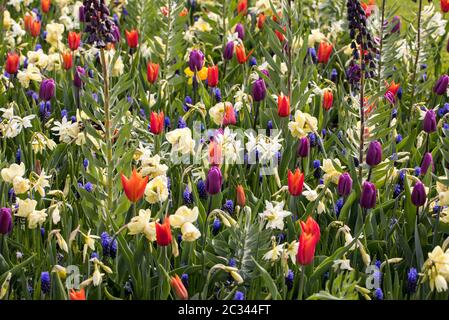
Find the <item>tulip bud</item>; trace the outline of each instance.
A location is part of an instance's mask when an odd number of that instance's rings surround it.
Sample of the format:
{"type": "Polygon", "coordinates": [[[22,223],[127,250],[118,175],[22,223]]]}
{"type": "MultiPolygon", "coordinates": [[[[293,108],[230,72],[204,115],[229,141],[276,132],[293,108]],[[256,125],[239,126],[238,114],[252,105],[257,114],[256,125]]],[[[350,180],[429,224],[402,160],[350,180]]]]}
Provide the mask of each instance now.
{"type": "Polygon", "coordinates": [[[246,15],[248,6],[248,1],[246,0],[239,0],[237,6],[237,10],[238,14],[246,15]]]}
{"type": "Polygon", "coordinates": [[[297,262],[301,265],[308,265],[312,263],[314,258],[315,250],[316,246],[320,239],[320,228],[317,222],[310,216],[306,219],[306,222],[300,221],[301,227],[301,234],[299,238],[299,244],[296,259],[297,257],[297,262]]]}
{"type": "Polygon", "coordinates": [[[445,74],[438,79],[434,87],[433,88],[433,92],[438,95],[442,95],[446,93],[447,91],[448,86],[449,82],[449,76],[445,74]]]}
{"type": "Polygon", "coordinates": [[[157,81],[159,69],[159,64],[158,64],[150,62],[147,65],[147,80],[152,84],[153,84],[157,81]]]}
{"type": "Polygon", "coordinates": [[[401,20],[399,16],[394,16],[392,20],[393,28],[392,26],[391,33],[395,33],[400,32],[401,26],[401,20]]]}
{"type": "Polygon", "coordinates": [[[418,207],[424,205],[426,201],[427,196],[426,195],[425,187],[424,186],[421,182],[417,182],[414,187],[411,195],[411,199],[413,204],[418,207]]]}
{"type": "Polygon", "coordinates": [[[338,187],[337,187],[339,195],[344,197],[347,196],[351,193],[352,189],[352,184],[353,182],[351,177],[346,171],[345,173],[341,174],[338,181],[338,187]]]}
{"type": "Polygon", "coordinates": [[[259,14],[257,21],[257,27],[260,29],[262,29],[265,23],[266,17],[264,13],[263,12],[259,14]]]}
{"type": "Polygon", "coordinates": [[[32,37],[38,37],[40,33],[41,29],[41,22],[39,20],[35,20],[31,22],[30,27],[30,33],[32,37]]]}
{"type": "Polygon", "coordinates": [[[237,33],[239,40],[240,38],[243,42],[245,36],[245,32],[244,27],[241,23],[238,23],[235,28],[235,32],[237,33]]]}
{"type": "Polygon", "coordinates": [[[218,66],[215,65],[210,67],[207,70],[207,83],[209,87],[216,87],[218,84],[218,66]]]}
{"type": "Polygon", "coordinates": [[[277,105],[278,103],[278,115],[281,117],[286,117],[290,116],[290,100],[288,96],[285,96],[282,94],[278,96],[277,105]]]}
{"type": "Polygon", "coordinates": [[[49,12],[51,3],[51,0],[41,0],[41,8],[42,12],[46,13],[49,12]]]}
{"type": "Polygon", "coordinates": [[[81,5],[79,8],[79,20],[80,22],[84,22],[85,20],[85,9],[84,5],[81,5]]]}
{"type": "Polygon", "coordinates": [[[293,172],[289,170],[288,173],[288,187],[289,193],[293,196],[298,196],[302,193],[304,182],[304,173],[300,173],[302,172],[297,168],[293,174],[293,172]]]}
{"type": "Polygon", "coordinates": [[[199,71],[203,68],[204,62],[204,54],[199,50],[193,50],[190,52],[189,61],[189,67],[192,72],[199,71]]]}
{"type": "Polygon", "coordinates": [[[72,68],[72,53],[69,51],[62,54],[63,68],[66,70],[68,70],[72,68]]]}
{"type": "Polygon", "coordinates": [[[369,209],[374,208],[376,204],[377,191],[375,185],[369,181],[365,181],[362,186],[362,190],[360,200],[360,204],[362,208],[369,209]]]}
{"type": "Polygon", "coordinates": [[[430,166],[433,173],[434,168],[432,154],[428,152],[424,155],[421,166],[421,174],[424,175],[426,174],[430,166]]]}
{"type": "Polygon", "coordinates": [[[236,193],[237,203],[241,208],[245,207],[246,202],[246,198],[244,189],[242,185],[238,185],[236,189],[236,193]]]}
{"type": "Polygon", "coordinates": [[[366,157],[366,163],[372,167],[378,165],[382,160],[382,147],[380,143],[376,140],[377,141],[372,141],[369,146],[368,149],[366,157]]]}
{"type": "Polygon", "coordinates": [[[234,43],[233,41],[229,41],[226,45],[223,55],[223,58],[226,60],[231,60],[233,56],[234,52],[234,43]]]}
{"type": "Polygon", "coordinates": [[[18,70],[20,57],[17,53],[13,52],[12,53],[8,53],[7,56],[5,68],[6,72],[10,74],[16,74],[18,70]]]}
{"type": "Polygon", "coordinates": [[[332,91],[328,90],[325,90],[323,94],[323,106],[326,111],[327,111],[332,107],[333,103],[333,95],[332,91]]]}
{"type": "Polygon", "coordinates": [[[207,193],[213,195],[218,193],[221,192],[222,182],[222,174],[220,169],[216,166],[212,166],[209,170],[206,181],[206,189],[207,193]]]}
{"type": "Polygon", "coordinates": [[[181,300],[187,300],[188,298],[188,293],[182,281],[177,274],[173,277],[171,277],[170,282],[170,284],[177,298],[181,300]]]}
{"type": "Polygon", "coordinates": [[[152,112],[150,116],[150,132],[156,135],[159,135],[164,129],[164,123],[165,121],[164,114],[162,111],[158,113],[154,112],[152,112]]]}
{"type": "Polygon", "coordinates": [[[428,133],[431,133],[436,131],[436,116],[435,112],[431,109],[429,110],[427,110],[423,121],[423,130],[428,133]]]}
{"type": "Polygon", "coordinates": [[[318,53],[318,62],[321,63],[328,63],[329,59],[333,49],[332,44],[330,44],[324,41],[322,41],[319,46],[318,53]]]}
{"type": "Polygon", "coordinates": [[[68,42],[69,48],[73,51],[77,50],[80,44],[81,38],[81,34],[74,32],[75,31],[70,31],[68,34],[68,42]]]}
{"type": "Polygon", "coordinates": [[[13,225],[12,222],[12,218],[11,209],[9,208],[0,208],[0,234],[4,234],[3,235],[10,233],[12,230],[13,225]]]}
{"type": "Polygon", "coordinates": [[[125,32],[127,43],[130,48],[136,48],[138,45],[138,33],[136,29],[129,31],[125,30],[125,32]]]}
{"type": "Polygon", "coordinates": [[[226,103],[225,106],[225,111],[223,119],[223,126],[234,125],[236,124],[236,118],[235,111],[231,103],[226,103]]]}
{"type": "Polygon", "coordinates": [[[258,102],[263,101],[266,95],[266,88],[264,80],[261,78],[254,82],[252,89],[252,93],[254,100],[254,101],[258,102]]]}
{"type": "Polygon", "coordinates": [[[80,88],[84,85],[83,84],[82,80],[80,76],[85,76],[86,72],[85,69],[79,66],[77,66],[74,75],[74,86],[78,88],[80,88]]]}
{"type": "Polygon", "coordinates": [[[167,216],[162,224],[161,224],[157,222],[155,226],[156,228],[156,241],[158,246],[167,246],[171,244],[172,238],[169,219],[167,216]]]}
{"type": "Polygon", "coordinates": [[[47,101],[51,100],[54,95],[55,91],[55,83],[53,79],[45,79],[41,82],[39,96],[41,100],[47,101]]]}
{"type": "Polygon", "coordinates": [[[297,153],[299,157],[303,157],[304,158],[308,156],[309,155],[310,145],[309,139],[306,137],[302,137],[304,138],[300,138],[299,142],[298,149],[297,153]]]}

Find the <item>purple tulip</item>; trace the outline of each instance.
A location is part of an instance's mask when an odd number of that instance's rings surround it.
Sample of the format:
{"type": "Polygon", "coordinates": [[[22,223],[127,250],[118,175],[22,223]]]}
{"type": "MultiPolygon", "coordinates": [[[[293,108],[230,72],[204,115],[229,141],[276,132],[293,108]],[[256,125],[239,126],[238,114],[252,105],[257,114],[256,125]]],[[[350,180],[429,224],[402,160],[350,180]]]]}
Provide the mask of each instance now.
{"type": "Polygon", "coordinates": [[[433,88],[433,92],[437,94],[438,95],[442,95],[446,93],[448,87],[449,81],[449,76],[445,74],[443,74],[437,81],[434,87],[433,88]]]}
{"type": "Polygon", "coordinates": [[[422,175],[425,175],[430,166],[432,172],[433,172],[434,168],[434,167],[432,155],[431,153],[427,152],[424,156],[422,161],[421,168],[420,170],[422,175]]]}
{"type": "Polygon", "coordinates": [[[121,36],[119,27],[118,27],[115,23],[111,29],[111,33],[114,38],[114,42],[116,43],[120,42],[121,36]]]}
{"type": "Polygon", "coordinates": [[[206,181],[206,189],[207,193],[213,195],[218,193],[221,192],[222,182],[222,174],[220,169],[216,166],[212,166],[209,170],[206,181]]]}
{"type": "Polygon", "coordinates": [[[195,49],[190,52],[189,61],[189,67],[192,72],[199,71],[203,68],[205,55],[199,50],[195,49]]]}
{"type": "Polygon", "coordinates": [[[263,79],[259,79],[255,81],[252,88],[252,94],[255,101],[258,102],[262,101],[265,98],[266,94],[266,88],[265,83],[263,79]]]}
{"type": "Polygon", "coordinates": [[[79,20],[80,22],[84,22],[85,20],[85,8],[82,4],[79,8],[79,20]]]}
{"type": "Polygon", "coordinates": [[[426,201],[427,196],[426,195],[425,187],[424,186],[421,182],[417,182],[414,187],[411,195],[411,199],[413,204],[418,207],[424,205],[426,201]]]}
{"type": "Polygon", "coordinates": [[[244,40],[245,34],[244,26],[240,23],[238,23],[235,28],[235,32],[238,34],[238,38],[242,40],[244,40]]]}
{"type": "Polygon", "coordinates": [[[338,188],[338,194],[341,196],[347,196],[351,193],[352,189],[352,184],[353,182],[351,176],[346,172],[342,174],[341,174],[339,178],[338,183],[337,190],[338,188]]]}
{"type": "Polygon", "coordinates": [[[50,78],[51,79],[45,79],[41,82],[39,94],[39,98],[45,101],[50,101],[53,97],[55,93],[55,84],[54,80],[50,78]]]}
{"type": "Polygon", "coordinates": [[[83,84],[81,77],[81,76],[85,76],[86,72],[85,69],[79,66],[77,66],[76,69],[74,76],[74,86],[78,88],[81,88],[83,84]]]}
{"type": "Polygon", "coordinates": [[[427,110],[423,121],[423,130],[428,133],[431,133],[436,131],[436,116],[435,112],[431,109],[429,110],[427,110]]]}
{"type": "Polygon", "coordinates": [[[382,160],[382,147],[380,143],[376,140],[377,141],[372,141],[369,146],[368,149],[366,157],[366,163],[372,167],[378,165],[382,160]]]}
{"type": "Polygon", "coordinates": [[[223,58],[226,60],[231,60],[233,56],[234,52],[234,43],[233,41],[229,41],[226,45],[223,55],[223,58]]]}
{"type": "Polygon", "coordinates": [[[306,137],[304,137],[299,140],[298,150],[297,153],[299,157],[306,157],[309,155],[310,147],[310,143],[308,138],[306,137]]]}
{"type": "Polygon", "coordinates": [[[365,181],[362,186],[362,190],[360,200],[360,204],[362,208],[369,209],[374,208],[376,204],[377,191],[375,185],[369,181],[365,181]]]}
{"type": "Polygon", "coordinates": [[[0,208],[0,234],[4,234],[3,235],[7,234],[11,232],[13,226],[12,222],[12,218],[11,209],[9,208],[0,208]]]}

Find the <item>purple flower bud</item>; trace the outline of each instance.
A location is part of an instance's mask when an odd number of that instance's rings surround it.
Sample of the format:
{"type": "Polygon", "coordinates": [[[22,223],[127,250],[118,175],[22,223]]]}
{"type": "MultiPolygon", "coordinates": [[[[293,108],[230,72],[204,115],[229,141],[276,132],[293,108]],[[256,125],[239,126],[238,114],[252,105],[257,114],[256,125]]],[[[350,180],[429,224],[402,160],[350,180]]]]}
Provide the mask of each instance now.
{"type": "Polygon", "coordinates": [[[432,154],[428,152],[424,155],[421,166],[421,174],[424,175],[426,174],[430,166],[432,171],[434,170],[434,168],[432,154]]]}
{"type": "Polygon", "coordinates": [[[234,52],[234,43],[233,41],[229,41],[226,45],[226,46],[224,50],[223,57],[225,60],[231,60],[233,56],[234,52]]]}
{"type": "Polygon", "coordinates": [[[120,31],[119,27],[115,24],[114,24],[111,29],[111,33],[114,38],[114,42],[116,43],[120,42],[121,37],[120,32],[120,31]]]}
{"type": "Polygon", "coordinates": [[[435,112],[431,109],[429,110],[427,110],[423,121],[423,130],[428,133],[431,133],[436,131],[436,116],[435,112]]]}
{"type": "Polygon", "coordinates": [[[74,86],[78,88],[81,88],[83,84],[82,80],[80,76],[85,76],[86,72],[85,69],[79,66],[77,66],[76,69],[74,76],[74,86]]]}
{"type": "Polygon", "coordinates": [[[235,32],[238,34],[238,38],[242,40],[244,40],[245,34],[244,26],[240,23],[238,23],[235,28],[235,32]]]}
{"type": "Polygon", "coordinates": [[[266,88],[265,83],[263,79],[259,79],[255,81],[252,88],[252,94],[255,101],[258,102],[262,101],[265,98],[266,94],[266,88]]]}
{"type": "Polygon", "coordinates": [[[299,140],[298,150],[297,153],[299,157],[306,157],[309,155],[310,147],[310,143],[308,138],[306,137],[304,137],[299,140]]]}
{"type": "Polygon", "coordinates": [[[449,76],[445,74],[443,74],[437,81],[434,87],[433,88],[433,92],[437,94],[438,95],[442,95],[446,93],[449,82],[449,76]]]}
{"type": "Polygon", "coordinates": [[[43,101],[48,101],[52,99],[54,95],[55,91],[55,84],[54,80],[50,78],[51,79],[45,79],[41,82],[39,95],[40,99],[45,100],[43,101]]]}
{"type": "Polygon", "coordinates": [[[13,226],[12,223],[12,218],[11,209],[9,208],[0,208],[0,234],[4,234],[3,235],[7,234],[11,232],[13,226]]]}
{"type": "Polygon", "coordinates": [[[196,49],[197,50],[193,50],[190,52],[189,61],[189,67],[192,72],[199,71],[203,68],[204,62],[204,55],[201,51],[196,49]]]}
{"type": "Polygon", "coordinates": [[[376,200],[377,192],[376,188],[374,184],[368,181],[365,181],[362,186],[362,190],[360,200],[360,204],[362,208],[369,209],[374,208],[376,204],[376,200]]]}
{"type": "Polygon", "coordinates": [[[338,188],[338,194],[341,196],[347,196],[351,193],[352,189],[352,184],[353,182],[351,176],[346,172],[342,174],[341,174],[338,181],[338,185],[337,190],[338,188]]]}
{"type": "Polygon", "coordinates": [[[216,166],[212,166],[209,171],[207,176],[206,183],[206,192],[212,195],[219,193],[221,191],[222,181],[222,174],[220,169],[216,166]]]}
{"type": "Polygon", "coordinates": [[[372,167],[378,165],[382,160],[382,147],[380,143],[376,140],[377,141],[372,141],[369,146],[368,149],[366,157],[366,163],[372,167]]]}
{"type": "Polygon", "coordinates": [[[83,5],[82,4],[79,8],[79,20],[80,22],[84,22],[85,20],[85,9],[83,5]]]}
{"type": "Polygon", "coordinates": [[[393,28],[392,26],[391,33],[395,33],[400,31],[401,25],[401,20],[399,16],[394,16],[392,20],[393,28]]]}
{"type": "Polygon", "coordinates": [[[417,182],[414,187],[411,195],[411,199],[413,204],[418,207],[424,205],[426,201],[426,193],[424,185],[420,182],[417,182]]]}

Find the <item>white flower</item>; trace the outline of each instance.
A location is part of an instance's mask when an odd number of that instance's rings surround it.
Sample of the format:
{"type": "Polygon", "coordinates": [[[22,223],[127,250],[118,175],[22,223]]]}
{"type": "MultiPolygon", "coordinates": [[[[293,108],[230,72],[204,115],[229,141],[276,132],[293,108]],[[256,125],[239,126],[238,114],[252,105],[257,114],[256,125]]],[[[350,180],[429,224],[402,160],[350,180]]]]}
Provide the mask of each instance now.
{"type": "Polygon", "coordinates": [[[48,179],[49,178],[51,178],[51,175],[45,175],[45,171],[43,169],[40,175],[39,175],[37,180],[34,182],[33,183],[33,189],[36,191],[43,197],[45,196],[45,192],[44,188],[49,187],[50,185],[48,179]]]}
{"type": "Polygon", "coordinates": [[[25,165],[22,161],[19,165],[15,163],[11,165],[11,166],[7,168],[3,168],[0,173],[3,180],[8,183],[12,183],[15,177],[22,177],[25,173],[25,165]]]}
{"type": "Polygon", "coordinates": [[[289,256],[292,262],[292,263],[296,263],[296,257],[298,250],[299,246],[299,242],[295,240],[294,241],[288,244],[286,250],[285,248],[285,253],[289,256]]]}
{"type": "Polygon", "coordinates": [[[175,214],[169,216],[170,224],[171,226],[175,228],[179,228],[183,226],[183,224],[187,223],[187,222],[191,223],[195,222],[198,218],[199,213],[198,208],[199,207],[193,207],[195,208],[191,209],[186,206],[181,206],[176,210],[175,214]]]}
{"type": "Polygon", "coordinates": [[[274,262],[278,260],[283,252],[284,243],[276,246],[274,244],[273,248],[266,253],[264,254],[263,258],[264,260],[268,260],[272,262],[274,262]]]}
{"type": "Polygon", "coordinates": [[[283,210],[284,202],[270,202],[266,200],[265,203],[265,210],[263,213],[259,213],[260,217],[268,221],[266,228],[283,230],[284,226],[284,222],[283,219],[291,214],[291,212],[283,210]]]}
{"type": "Polygon", "coordinates": [[[13,188],[15,193],[18,194],[22,194],[26,192],[30,189],[30,182],[29,180],[19,176],[16,176],[13,181],[13,188]]]}
{"type": "Polygon", "coordinates": [[[354,269],[350,266],[350,260],[348,259],[338,259],[333,262],[333,266],[332,266],[334,270],[339,270],[337,269],[344,270],[348,270],[350,271],[354,269]]]}
{"type": "Polygon", "coordinates": [[[288,124],[288,127],[291,133],[294,137],[301,138],[306,137],[308,133],[312,132],[316,132],[318,126],[318,120],[314,117],[307,113],[304,113],[297,109],[294,116],[294,121],[290,121],[288,124]]]}
{"type": "Polygon", "coordinates": [[[186,222],[182,225],[181,229],[182,235],[182,240],[190,242],[193,241],[197,240],[201,235],[200,231],[190,222],[186,222]]]}
{"type": "Polygon", "coordinates": [[[161,159],[159,155],[151,156],[151,151],[147,149],[145,149],[139,160],[141,161],[142,168],[141,169],[141,175],[144,176],[148,176],[151,178],[149,179],[154,178],[158,176],[165,175],[168,169],[168,166],[160,163],[161,159]]]}
{"type": "Polygon", "coordinates": [[[46,209],[41,209],[43,210],[34,210],[28,217],[28,225],[29,229],[35,229],[37,226],[41,226],[45,221],[47,217],[46,209]]]}
{"type": "Polygon", "coordinates": [[[30,63],[29,65],[28,63],[27,69],[18,71],[17,77],[20,83],[24,88],[28,88],[30,83],[30,81],[41,82],[42,80],[42,76],[39,69],[34,65],[30,63]]]}
{"type": "Polygon", "coordinates": [[[185,127],[187,128],[176,129],[167,133],[166,136],[167,141],[172,145],[172,152],[179,152],[183,155],[193,153],[195,145],[195,141],[192,138],[192,133],[189,127],[185,127]]]}
{"type": "Polygon", "coordinates": [[[144,192],[145,196],[145,200],[149,202],[151,204],[157,203],[161,203],[167,200],[169,194],[167,185],[168,181],[166,176],[157,176],[157,177],[151,180],[147,185],[144,192]]]}
{"type": "Polygon", "coordinates": [[[216,142],[221,146],[222,154],[224,157],[226,163],[234,163],[238,162],[238,160],[243,158],[243,150],[241,138],[237,138],[237,133],[233,133],[229,127],[225,127],[223,134],[219,133],[216,137],[216,142]]]}
{"type": "Polygon", "coordinates": [[[35,210],[37,203],[37,201],[35,200],[30,199],[22,200],[19,197],[18,199],[18,211],[15,215],[19,217],[26,218],[35,210]]]}
{"type": "Polygon", "coordinates": [[[57,132],[55,134],[59,136],[60,142],[66,143],[68,144],[69,143],[78,137],[79,131],[79,126],[77,122],[72,123],[72,122],[67,120],[67,117],[63,117],[62,122],[56,121],[54,122],[55,126],[50,130],[57,132]]]}

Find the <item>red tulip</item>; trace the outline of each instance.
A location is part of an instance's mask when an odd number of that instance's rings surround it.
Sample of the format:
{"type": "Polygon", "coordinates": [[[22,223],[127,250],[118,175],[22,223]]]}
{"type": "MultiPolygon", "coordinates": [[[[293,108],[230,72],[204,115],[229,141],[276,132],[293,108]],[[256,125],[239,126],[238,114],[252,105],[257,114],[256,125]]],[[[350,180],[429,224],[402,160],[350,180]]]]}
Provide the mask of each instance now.
{"type": "Polygon", "coordinates": [[[133,29],[135,30],[128,31],[126,30],[125,32],[128,46],[131,48],[136,48],[138,44],[138,34],[137,30],[133,29]]]}
{"type": "Polygon", "coordinates": [[[68,70],[72,68],[72,53],[69,51],[66,52],[62,54],[63,68],[66,70],[68,70]]]}
{"type": "Polygon", "coordinates": [[[232,105],[233,104],[227,103],[225,105],[225,109],[223,121],[223,126],[231,125],[235,125],[236,123],[236,118],[234,109],[232,105]]]}
{"type": "Polygon", "coordinates": [[[277,100],[278,106],[278,115],[281,117],[286,117],[290,116],[290,101],[289,97],[282,94],[278,96],[278,102],[277,100]]]}
{"type": "Polygon", "coordinates": [[[246,198],[244,189],[242,185],[238,185],[236,189],[236,193],[237,203],[240,207],[244,207],[246,203],[246,198]]]}
{"type": "Polygon", "coordinates": [[[315,251],[316,245],[319,241],[320,237],[320,230],[319,226],[315,220],[310,216],[308,216],[306,223],[300,220],[302,233],[299,238],[299,245],[297,254],[296,258],[298,263],[302,265],[307,265],[313,262],[315,251]]]}
{"type": "Polygon", "coordinates": [[[171,277],[170,282],[170,284],[175,293],[176,297],[181,300],[187,300],[188,298],[188,293],[182,281],[177,274],[173,277],[171,277]]]}
{"type": "Polygon", "coordinates": [[[171,230],[170,225],[169,218],[165,216],[164,222],[161,224],[157,222],[156,225],[156,241],[159,247],[160,246],[167,246],[171,244],[172,238],[171,230]]]}
{"type": "Polygon", "coordinates": [[[238,44],[235,49],[237,59],[239,64],[243,64],[246,63],[246,62],[251,54],[252,54],[253,50],[252,49],[248,55],[246,55],[244,46],[240,44],[238,44]]]}
{"type": "Polygon", "coordinates": [[[41,0],[41,8],[44,13],[46,13],[50,10],[51,0],[41,0]]]}
{"type": "Polygon", "coordinates": [[[301,194],[303,189],[304,179],[304,173],[300,173],[302,172],[297,168],[294,174],[289,169],[288,174],[288,187],[289,193],[293,196],[297,196],[301,194]]]}
{"type": "Polygon", "coordinates": [[[143,197],[148,180],[148,176],[144,178],[133,168],[132,174],[130,180],[122,174],[121,177],[122,185],[124,189],[126,195],[128,199],[132,202],[136,202],[143,197]]]}
{"type": "Polygon", "coordinates": [[[30,33],[32,37],[38,37],[40,34],[41,26],[41,22],[38,20],[33,20],[29,27],[30,27],[30,33]]]}
{"type": "MultiPolygon", "coordinates": [[[[284,33],[283,33],[276,29],[275,32],[276,35],[280,42],[282,42],[285,40],[285,36],[284,33]]],[[[284,32],[286,31],[286,27],[283,28],[284,32]]]]}
{"type": "Polygon", "coordinates": [[[27,12],[24,16],[24,27],[26,31],[30,31],[31,27],[31,25],[33,21],[34,20],[32,15],[28,13],[27,12]]]}
{"type": "Polygon", "coordinates": [[[326,111],[327,111],[332,107],[333,103],[333,95],[332,91],[328,90],[325,90],[323,94],[323,106],[326,111]]]}
{"type": "Polygon", "coordinates": [[[16,74],[18,70],[20,57],[17,53],[13,52],[12,53],[8,53],[6,61],[5,70],[10,74],[16,74]]]}
{"type": "Polygon", "coordinates": [[[262,29],[265,23],[266,17],[264,13],[263,12],[259,14],[257,21],[257,25],[259,29],[262,29]]]}
{"type": "Polygon", "coordinates": [[[389,84],[389,85],[387,89],[387,92],[391,92],[395,97],[400,87],[400,83],[396,84],[394,80],[389,84]]]}
{"type": "Polygon", "coordinates": [[[248,6],[248,1],[246,0],[239,0],[238,4],[237,5],[237,10],[238,14],[246,15],[248,6]]]}
{"type": "Polygon", "coordinates": [[[80,44],[81,36],[81,35],[82,34],[71,31],[68,34],[68,42],[69,48],[73,51],[77,50],[80,44]]]}
{"type": "Polygon", "coordinates": [[[328,63],[330,56],[332,52],[333,48],[332,44],[330,44],[324,41],[322,41],[319,46],[318,53],[318,62],[321,63],[328,63]]]}
{"type": "Polygon", "coordinates": [[[75,291],[74,289],[71,289],[70,294],[69,292],[70,300],[86,300],[85,292],[84,288],[79,291],[75,291]]]}
{"type": "Polygon", "coordinates": [[[211,87],[216,87],[218,83],[218,66],[215,65],[210,67],[207,70],[207,76],[208,86],[211,87]]]}
{"type": "Polygon", "coordinates": [[[442,12],[447,13],[449,10],[449,0],[440,0],[440,4],[441,10],[442,12]]]}
{"type": "Polygon", "coordinates": [[[147,65],[147,80],[152,84],[153,84],[157,81],[159,69],[159,64],[158,64],[150,62],[147,65]]]}
{"type": "Polygon", "coordinates": [[[155,113],[157,112],[152,112],[150,116],[150,132],[156,135],[160,134],[164,129],[164,121],[165,119],[164,114],[163,112],[155,113]]]}

